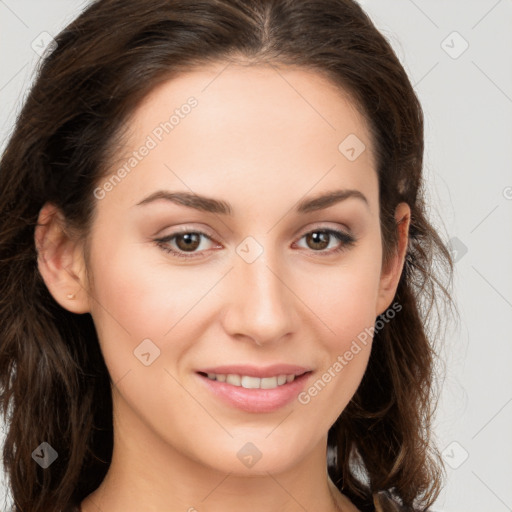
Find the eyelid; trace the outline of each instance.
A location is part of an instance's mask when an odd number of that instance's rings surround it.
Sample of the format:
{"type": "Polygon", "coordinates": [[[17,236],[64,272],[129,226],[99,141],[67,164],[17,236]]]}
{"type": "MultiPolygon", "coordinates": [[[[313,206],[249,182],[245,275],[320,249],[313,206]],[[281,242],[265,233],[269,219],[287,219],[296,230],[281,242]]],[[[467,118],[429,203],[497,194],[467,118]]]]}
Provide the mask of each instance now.
{"type": "MultiPolygon", "coordinates": [[[[167,235],[158,236],[159,239],[168,238],[177,234],[194,232],[206,235],[213,241],[218,242],[222,242],[224,245],[228,243],[220,234],[215,234],[206,226],[195,227],[192,225],[183,224],[171,229],[173,231],[167,235]]],[[[294,238],[300,238],[314,230],[324,230],[331,229],[343,232],[348,235],[353,236],[352,230],[344,224],[324,221],[325,222],[320,221],[296,231],[293,235],[294,238]]]]}
{"type": "Polygon", "coordinates": [[[348,235],[352,235],[352,231],[347,225],[339,223],[331,222],[326,222],[328,221],[322,222],[321,221],[311,224],[313,225],[308,225],[308,227],[300,230],[296,233],[301,233],[301,237],[313,231],[320,230],[318,231],[333,229],[331,230],[342,231],[348,235]]]}
{"type": "Polygon", "coordinates": [[[227,243],[221,235],[215,234],[208,228],[204,226],[195,227],[191,225],[181,225],[171,228],[170,233],[165,235],[157,236],[157,238],[162,239],[167,238],[181,234],[186,233],[199,233],[202,235],[204,235],[213,241],[219,241],[217,242],[227,243]]]}

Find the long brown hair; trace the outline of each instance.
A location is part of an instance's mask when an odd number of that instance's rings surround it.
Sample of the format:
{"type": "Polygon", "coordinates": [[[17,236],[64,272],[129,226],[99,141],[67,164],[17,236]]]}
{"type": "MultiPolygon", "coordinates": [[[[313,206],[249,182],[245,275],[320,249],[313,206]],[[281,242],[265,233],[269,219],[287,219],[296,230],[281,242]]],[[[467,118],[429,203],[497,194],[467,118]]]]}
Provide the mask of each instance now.
{"type": "Polygon", "coordinates": [[[34,232],[41,207],[48,201],[59,207],[70,229],[86,239],[95,213],[94,189],[115,153],[126,121],[149,92],[182,71],[218,61],[294,65],[321,72],[350,95],[369,123],[377,164],[384,265],[396,250],[397,232],[393,209],[403,200],[411,207],[410,241],[395,300],[402,309],[376,332],[369,363],[359,389],[328,433],[328,445],[336,455],[327,468],[336,486],[362,510],[382,509],[390,501],[423,511],[435,501],[441,487],[442,463],[429,435],[435,400],[436,329],[432,329],[432,311],[441,298],[450,303],[452,260],[446,246],[427,218],[422,177],[423,139],[423,112],[411,84],[393,50],[361,8],[353,0],[97,0],[56,37],[56,48],[43,60],[0,163],[0,399],[8,428],[2,456],[17,511],[57,512],[76,505],[101,484],[109,465],[113,448],[111,385],[90,314],[76,315],[56,304],[38,271],[34,232]],[[32,460],[32,452],[45,440],[58,452],[58,458],[47,472],[32,460]]]}

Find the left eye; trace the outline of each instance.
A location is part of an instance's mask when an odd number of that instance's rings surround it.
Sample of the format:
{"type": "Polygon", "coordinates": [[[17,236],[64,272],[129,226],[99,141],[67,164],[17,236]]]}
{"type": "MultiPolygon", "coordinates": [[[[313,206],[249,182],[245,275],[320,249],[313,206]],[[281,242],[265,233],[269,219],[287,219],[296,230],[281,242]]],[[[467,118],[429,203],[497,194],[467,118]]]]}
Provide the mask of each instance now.
{"type": "MultiPolygon", "coordinates": [[[[330,229],[316,229],[305,234],[301,238],[306,238],[307,242],[312,243],[316,248],[322,250],[322,255],[323,254],[327,255],[339,252],[352,246],[355,242],[355,238],[347,233],[341,231],[330,229]],[[338,246],[326,252],[323,251],[329,245],[328,240],[333,238],[339,242],[338,246]]],[[[314,252],[319,252],[315,250],[314,252]]]]}
{"type": "MultiPolygon", "coordinates": [[[[210,236],[202,232],[194,231],[185,231],[174,233],[162,238],[155,240],[156,244],[165,251],[178,257],[187,258],[192,258],[203,257],[201,251],[196,251],[201,244],[201,238],[203,237],[210,241],[214,241],[210,236]],[[171,247],[173,243],[176,248],[171,247]]],[[[329,255],[350,248],[356,241],[354,237],[345,232],[331,229],[316,229],[303,235],[300,239],[306,238],[306,242],[313,245],[312,251],[324,255],[329,255]],[[329,246],[329,238],[332,242],[333,238],[339,242],[338,246],[328,251],[324,250],[329,246]]]]}

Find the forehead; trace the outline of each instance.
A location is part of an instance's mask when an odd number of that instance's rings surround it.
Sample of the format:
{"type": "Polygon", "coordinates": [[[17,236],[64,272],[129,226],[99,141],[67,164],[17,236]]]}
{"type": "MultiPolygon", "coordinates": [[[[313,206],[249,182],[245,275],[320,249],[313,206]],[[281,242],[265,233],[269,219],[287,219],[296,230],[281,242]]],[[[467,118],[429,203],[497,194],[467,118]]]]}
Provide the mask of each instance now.
{"type": "Polygon", "coordinates": [[[109,194],[118,195],[122,192],[132,203],[138,198],[166,185],[171,188],[189,189],[198,192],[215,192],[219,195],[231,186],[248,188],[255,194],[266,194],[270,186],[301,195],[318,184],[321,189],[342,184],[348,188],[362,188],[375,171],[372,148],[366,121],[349,95],[322,75],[312,70],[266,65],[241,65],[217,63],[183,73],[161,84],[153,90],[137,108],[128,122],[124,149],[110,170],[112,174],[124,167],[122,182],[109,194]]]}
{"type": "Polygon", "coordinates": [[[351,95],[345,90],[318,71],[301,67],[266,64],[257,65],[226,63],[219,62],[185,72],[161,84],[153,89],[135,112],[135,117],[139,126],[148,130],[156,120],[154,114],[158,112],[159,118],[164,118],[182,105],[193,95],[201,106],[195,113],[200,112],[202,121],[208,120],[226,123],[230,113],[235,115],[231,120],[237,121],[240,127],[244,125],[244,116],[251,116],[251,120],[265,120],[268,129],[278,121],[292,118],[310,122],[301,126],[301,131],[317,130],[334,131],[343,130],[349,125],[361,134],[368,129],[365,119],[351,95]]]}

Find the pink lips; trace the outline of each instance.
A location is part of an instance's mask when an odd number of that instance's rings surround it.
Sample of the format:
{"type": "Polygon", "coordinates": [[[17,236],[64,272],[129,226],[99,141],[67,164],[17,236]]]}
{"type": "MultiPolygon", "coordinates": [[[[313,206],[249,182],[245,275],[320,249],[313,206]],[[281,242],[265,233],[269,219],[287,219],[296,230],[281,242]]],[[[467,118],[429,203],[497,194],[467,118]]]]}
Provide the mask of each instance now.
{"type": "Polygon", "coordinates": [[[249,365],[227,365],[200,369],[197,373],[198,377],[211,392],[229,405],[247,412],[258,413],[273,412],[292,402],[303,389],[311,373],[311,369],[295,365],[277,364],[265,367],[256,367],[249,365]],[[271,389],[248,389],[223,382],[209,379],[205,373],[244,375],[261,378],[292,374],[296,375],[295,380],[271,389]]]}

